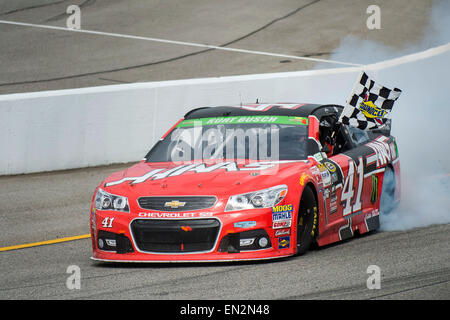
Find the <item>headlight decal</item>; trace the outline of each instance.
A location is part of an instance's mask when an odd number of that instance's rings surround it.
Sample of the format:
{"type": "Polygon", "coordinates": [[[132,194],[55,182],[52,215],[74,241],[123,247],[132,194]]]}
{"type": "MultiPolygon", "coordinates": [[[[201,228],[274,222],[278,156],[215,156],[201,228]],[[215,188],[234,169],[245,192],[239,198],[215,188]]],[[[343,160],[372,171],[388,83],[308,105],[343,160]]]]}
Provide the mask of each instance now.
{"type": "Polygon", "coordinates": [[[250,209],[266,208],[275,206],[283,200],[287,193],[288,189],[286,185],[280,185],[269,188],[244,194],[236,195],[229,197],[227,204],[224,211],[232,211],[250,209]]]}
{"type": "Polygon", "coordinates": [[[109,210],[125,212],[129,212],[129,207],[128,198],[121,196],[111,194],[99,188],[95,197],[95,208],[99,210],[109,210]]]}

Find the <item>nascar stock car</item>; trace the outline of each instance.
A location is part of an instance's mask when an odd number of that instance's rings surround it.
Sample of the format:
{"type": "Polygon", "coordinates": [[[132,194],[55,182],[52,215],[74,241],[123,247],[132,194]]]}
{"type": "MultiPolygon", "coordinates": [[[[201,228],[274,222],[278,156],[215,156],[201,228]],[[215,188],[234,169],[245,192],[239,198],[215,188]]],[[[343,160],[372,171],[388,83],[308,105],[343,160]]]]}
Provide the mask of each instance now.
{"type": "Polygon", "coordinates": [[[322,246],[379,228],[383,213],[388,211],[399,201],[400,187],[400,165],[395,138],[386,130],[366,131],[341,124],[330,142],[330,129],[344,107],[336,105],[285,103],[200,108],[190,111],[180,120],[156,143],[143,160],[126,170],[112,174],[96,188],[92,202],[90,219],[93,261],[148,262],[224,261],[271,259],[304,254],[313,243],[322,246]]]}

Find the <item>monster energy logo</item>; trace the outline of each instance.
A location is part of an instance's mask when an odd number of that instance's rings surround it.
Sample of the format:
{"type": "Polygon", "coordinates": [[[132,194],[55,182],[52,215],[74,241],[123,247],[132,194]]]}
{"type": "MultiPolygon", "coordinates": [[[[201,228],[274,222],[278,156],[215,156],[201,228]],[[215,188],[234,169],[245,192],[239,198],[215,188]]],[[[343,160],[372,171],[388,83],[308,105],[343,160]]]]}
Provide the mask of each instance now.
{"type": "Polygon", "coordinates": [[[372,184],[371,199],[371,203],[373,204],[377,201],[378,193],[378,177],[376,175],[372,175],[372,184]]]}

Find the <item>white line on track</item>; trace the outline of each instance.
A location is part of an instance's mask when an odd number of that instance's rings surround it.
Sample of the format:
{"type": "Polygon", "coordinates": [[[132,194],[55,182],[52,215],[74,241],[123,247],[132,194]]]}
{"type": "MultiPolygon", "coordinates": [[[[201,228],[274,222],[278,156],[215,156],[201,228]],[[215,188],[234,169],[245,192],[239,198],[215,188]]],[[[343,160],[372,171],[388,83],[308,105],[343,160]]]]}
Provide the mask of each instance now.
{"type": "Polygon", "coordinates": [[[363,65],[346,62],[322,59],[290,55],[281,54],[259,51],[250,50],[235,48],[216,46],[212,45],[188,42],[164,39],[149,37],[138,36],[90,30],[80,29],[73,29],[62,27],[46,25],[35,24],[4,20],[0,20],[0,23],[5,24],[46,29],[74,32],[98,35],[122,38],[157,42],[169,44],[197,47],[234,52],[261,55],[284,58],[328,63],[359,67],[363,65]]]}

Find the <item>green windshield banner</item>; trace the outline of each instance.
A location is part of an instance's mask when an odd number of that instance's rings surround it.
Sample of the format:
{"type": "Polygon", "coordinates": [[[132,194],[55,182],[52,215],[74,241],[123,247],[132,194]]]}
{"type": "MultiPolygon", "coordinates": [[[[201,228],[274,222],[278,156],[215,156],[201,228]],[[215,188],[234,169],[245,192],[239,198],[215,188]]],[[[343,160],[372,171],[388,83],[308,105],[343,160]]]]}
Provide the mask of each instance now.
{"type": "Polygon", "coordinates": [[[181,122],[177,125],[178,128],[183,127],[204,126],[226,124],[273,124],[296,125],[308,125],[308,119],[304,117],[282,116],[270,115],[272,116],[266,116],[244,116],[222,117],[203,118],[197,119],[191,119],[185,120],[181,122]]]}

